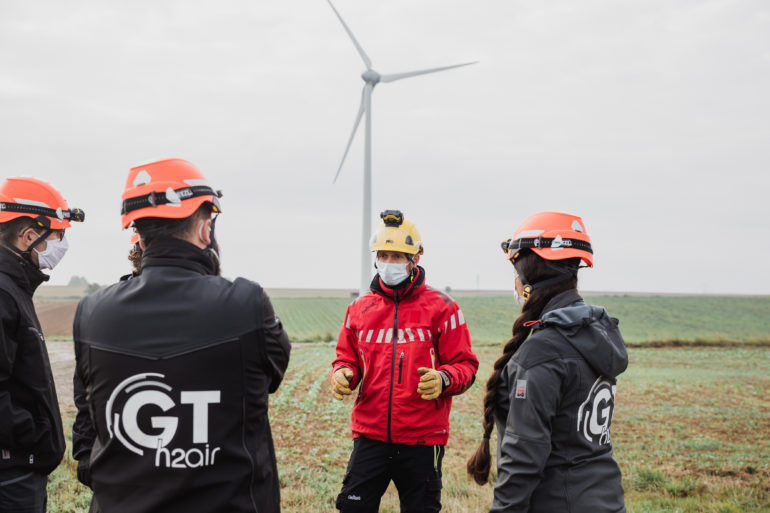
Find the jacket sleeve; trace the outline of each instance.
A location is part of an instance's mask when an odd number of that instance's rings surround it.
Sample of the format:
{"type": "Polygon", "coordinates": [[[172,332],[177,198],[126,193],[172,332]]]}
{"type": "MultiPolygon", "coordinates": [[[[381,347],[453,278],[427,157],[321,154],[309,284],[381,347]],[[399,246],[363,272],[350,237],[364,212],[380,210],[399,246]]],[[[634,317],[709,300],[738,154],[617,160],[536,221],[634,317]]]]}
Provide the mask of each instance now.
{"type": "Polygon", "coordinates": [[[0,291],[0,359],[0,419],[4,419],[0,423],[0,447],[32,447],[35,442],[36,427],[32,413],[14,402],[9,390],[9,386],[16,358],[18,346],[12,335],[18,327],[20,313],[15,301],[7,292],[0,291]]]}
{"type": "Polygon", "coordinates": [[[291,348],[288,335],[284,329],[280,320],[275,314],[272,304],[266,294],[264,297],[264,317],[263,324],[265,341],[265,354],[268,374],[271,380],[269,388],[269,393],[275,392],[278,388],[283,378],[286,369],[288,365],[291,348]]]}
{"type": "Polygon", "coordinates": [[[549,362],[526,369],[517,366],[511,375],[510,384],[509,410],[504,432],[497,434],[500,438],[498,458],[498,476],[494,491],[494,499],[490,513],[507,513],[528,512],[530,497],[542,478],[545,465],[551,451],[551,433],[552,421],[561,398],[562,375],[556,362],[549,362]]]}
{"type": "Polygon", "coordinates": [[[76,366],[73,379],[74,401],[77,411],[74,423],[72,429],[73,459],[78,460],[88,460],[94,442],[96,437],[96,433],[93,422],[91,418],[87,400],[86,389],[80,370],[79,366],[76,366]]]}
{"type": "Polygon", "coordinates": [[[349,369],[353,372],[353,378],[350,384],[350,390],[354,389],[359,382],[361,375],[361,371],[355,325],[352,318],[353,314],[353,305],[349,305],[345,315],[345,319],[339,333],[336,349],[336,358],[332,364],[332,368],[329,379],[339,369],[345,367],[349,369]]]}
{"type": "Polygon", "coordinates": [[[438,355],[437,369],[447,375],[450,381],[449,386],[444,388],[442,394],[449,395],[458,395],[463,393],[475,382],[475,375],[479,365],[478,359],[471,349],[471,340],[469,331],[463,315],[457,303],[454,302],[448,305],[440,318],[439,325],[434,332],[439,334],[436,346],[438,355]]]}
{"type": "Polygon", "coordinates": [[[78,328],[80,313],[80,307],[78,307],[73,324],[73,333],[75,357],[76,362],[73,380],[74,403],[77,409],[75,420],[72,427],[73,459],[80,461],[78,467],[85,466],[89,463],[90,455],[96,436],[94,424],[91,418],[87,395],[85,372],[85,361],[81,353],[82,345],[78,342],[79,336],[78,328]]]}

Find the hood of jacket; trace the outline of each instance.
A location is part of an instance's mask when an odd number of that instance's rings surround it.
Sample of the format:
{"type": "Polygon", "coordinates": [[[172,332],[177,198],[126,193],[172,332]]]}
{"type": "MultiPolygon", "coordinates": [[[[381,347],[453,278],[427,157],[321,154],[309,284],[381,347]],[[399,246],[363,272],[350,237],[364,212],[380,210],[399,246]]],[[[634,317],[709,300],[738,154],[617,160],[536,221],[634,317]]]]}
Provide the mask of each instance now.
{"type": "Polygon", "coordinates": [[[154,241],[147,247],[142,256],[142,269],[153,267],[182,267],[206,275],[217,275],[217,269],[209,251],[198,247],[191,243],[174,237],[163,237],[154,241]]]}
{"type": "Polygon", "coordinates": [[[614,378],[626,370],[628,363],[628,356],[624,341],[618,327],[618,320],[609,316],[605,308],[586,304],[576,290],[572,289],[556,295],[546,306],[540,320],[540,326],[556,328],[599,374],[614,378]]]}

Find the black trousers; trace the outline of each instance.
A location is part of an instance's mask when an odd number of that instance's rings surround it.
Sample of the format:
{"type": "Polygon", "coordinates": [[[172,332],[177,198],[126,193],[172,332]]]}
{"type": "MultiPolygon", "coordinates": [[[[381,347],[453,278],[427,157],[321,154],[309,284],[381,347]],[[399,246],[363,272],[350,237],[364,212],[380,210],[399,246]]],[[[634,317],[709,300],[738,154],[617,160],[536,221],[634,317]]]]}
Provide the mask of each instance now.
{"type": "Polygon", "coordinates": [[[401,513],[433,513],[441,511],[441,465],[444,453],[444,446],[391,444],[361,437],[354,440],[354,444],[343,483],[342,489],[336,500],[336,506],[342,513],[378,513],[381,498],[392,479],[398,491],[401,508],[401,513]]]}
{"type": "Polygon", "coordinates": [[[47,500],[47,475],[21,470],[6,470],[0,472],[0,513],[45,513],[47,500]]]}

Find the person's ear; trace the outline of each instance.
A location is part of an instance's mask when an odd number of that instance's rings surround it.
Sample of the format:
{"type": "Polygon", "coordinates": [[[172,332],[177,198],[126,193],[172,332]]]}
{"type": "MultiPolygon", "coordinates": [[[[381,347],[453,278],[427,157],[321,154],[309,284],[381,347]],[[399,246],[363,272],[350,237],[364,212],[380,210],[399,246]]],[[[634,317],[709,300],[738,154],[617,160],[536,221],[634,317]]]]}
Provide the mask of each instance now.
{"type": "Polygon", "coordinates": [[[198,236],[201,242],[207,247],[211,244],[211,231],[212,219],[208,218],[210,219],[205,219],[200,222],[198,233],[198,236]]]}
{"type": "Polygon", "coordinates": [[[419,264],[420,256],[420,254],[419,253],[413,256],[412,261],[415,267],[416,266],[419,264]]]}
{"type": "MultiPolygon", "coordinates": [[[[33,228],[31,225],[23,230],[19,237],[19,242],[21,245],[20,249],[25,252],[40,236],[33,228]]],[[[45,244],[43,241],[41,244],[45,244]]]]}

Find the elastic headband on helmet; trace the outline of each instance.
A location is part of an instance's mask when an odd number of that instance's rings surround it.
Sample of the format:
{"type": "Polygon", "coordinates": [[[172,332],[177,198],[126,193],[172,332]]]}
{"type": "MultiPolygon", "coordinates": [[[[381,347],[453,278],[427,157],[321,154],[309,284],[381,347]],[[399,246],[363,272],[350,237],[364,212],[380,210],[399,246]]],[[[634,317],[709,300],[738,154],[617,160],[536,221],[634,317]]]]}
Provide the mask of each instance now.
{"type": "Polygon", "coordinates": [[[66,210],[49,208],[36,205],[17,203],[0,202],[0,211],[4,211],[17,213],[32,214],[36,215],[35,222],[41,226],[46,228],[50,227],[50,220],[47,218],[53,218],[61,220],[68,220],[74,222],[84,222],[85,214],[82,209],[75,208],[66,210]]]}
{"type": "Polygon", "coordinates": [[[554,238],[535,237],[537,238],[522,238],[514,240],[509,239],[501,243],[501,247],[505,253],[511,255],[512,252],[516,252],[522,249],[571,248],[586,251],[592,254],[592,248],[590,243],[582,240],[569,238],[562,238],[558,236],[554,238]]]}
{"type": "Polygon", "coordinates": [[[222,198],[222,192],[205,185],[199,185],[175,189],[170,189],[163,193],[152,191],[148,194],[136,197],[125,199],[122,204],[121,215],[125,215],[133,211],[150,207],[154,208],[158,206],[172,203],[176,204],[182,201],[196,197],[205,196],[213,196],[212,203],[216,211],[221,210],[217,198],[222,198]]]}

